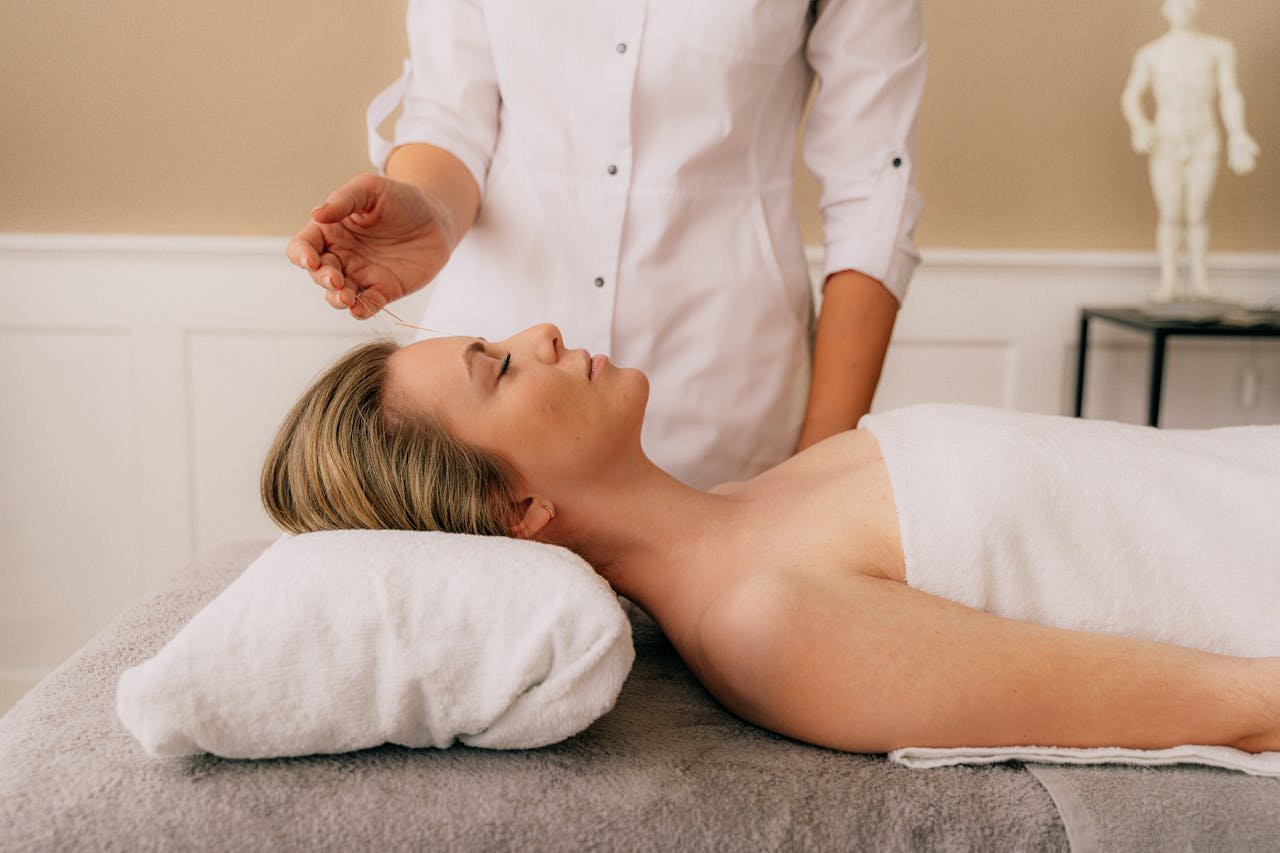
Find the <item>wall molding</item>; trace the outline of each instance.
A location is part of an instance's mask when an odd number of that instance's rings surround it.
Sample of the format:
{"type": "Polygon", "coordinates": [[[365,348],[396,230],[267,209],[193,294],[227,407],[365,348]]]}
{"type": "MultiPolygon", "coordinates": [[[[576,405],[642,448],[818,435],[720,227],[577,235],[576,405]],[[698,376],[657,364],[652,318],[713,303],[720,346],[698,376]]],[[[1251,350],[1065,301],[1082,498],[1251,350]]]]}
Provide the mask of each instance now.
{"type": "MultiPolygon", "coordinates": [[[[957,270],[970,272],[997,271],[1001,272],[1086,273],[1101,274],[1143,272],[1155,278],[1159,271],[1159,260],[1155,251],[1101,250],[1049,250],[940,248],[921,249],[922,268],[935,271],[957,270]]],[[[1223,253],[1211,253],[1209,267],[1214,274],[1256,273],[1271,276],[1273,280],[1280,274],[1280,252],[1223,253]]],[[[822,246],[806,246],[805,253],[811,268],[821,269],[824,255],[822,246]]]]}
{"type": "MultiPolygon", "coordinates": [[[[1137,270],[1157,273],[1160,266],[1155,251],[1041,250],[1017,250],[938,248],[922,250],[923,264],[934,269],[1064,270],[1102,272],[1137,270]]],[[[1216,272],[1280,272],[1280,253],[1216,253],[1211,255],[1210,267],[1216,272]]],[[[821,249],[815,253],[820,257],[821,249]]]]}
{"type": "MultiPolygon", "coordinates": [[[[18,232],[0,232],[0,254],[58,252],[99,253],[238,255],[282,255],[289,238],[283,236],[113,234],[18,232]]],[[[1021,269],[1050,271],[1056,269],[1106,271],[1139,269],[1154,272],[1159,269],[1155,251],[1121,250],[1062,250],[936,248],[922,249],[923,266],[936,269],[1021,269]]],[[[1215,271],[1280,273],[1280,252],[1217,252],[1210,255],[1210,266],[1215,271]]],[[[823,247],[810,245],[804,248],[810,266],[822,266],[823,247]]]]}
{"type": "Polygon", "coordinates": [[[232,255],[264,255],[283,254],[288,238],[279,237],[203,235],[102,234],[2,232],[0,236],[0,255],[19,253],[46,253],[153,254],[171,256],[175,254],[232,255]]]}

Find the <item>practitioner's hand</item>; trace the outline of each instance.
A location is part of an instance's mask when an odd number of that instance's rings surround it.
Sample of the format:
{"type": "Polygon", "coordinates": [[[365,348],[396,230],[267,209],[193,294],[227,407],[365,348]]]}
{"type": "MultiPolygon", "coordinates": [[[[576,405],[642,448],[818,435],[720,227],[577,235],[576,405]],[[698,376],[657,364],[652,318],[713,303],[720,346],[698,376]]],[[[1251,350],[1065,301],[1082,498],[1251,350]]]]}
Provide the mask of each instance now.
{"type": "Polygon", "coordinates": [[[415,186],[364,172],[342,185],[311,211],[311,221],[290,240],[286,252],[292,263],[309,271],[313,280],[325,288],[325,298],[334,309],[349,309],[356,319],[365,319],[390,302],[414,292],[429,283],[444,266],[457,242],[447,206],[415,186]],[[356,300],[357,292],[366,305],[356,300]]]}

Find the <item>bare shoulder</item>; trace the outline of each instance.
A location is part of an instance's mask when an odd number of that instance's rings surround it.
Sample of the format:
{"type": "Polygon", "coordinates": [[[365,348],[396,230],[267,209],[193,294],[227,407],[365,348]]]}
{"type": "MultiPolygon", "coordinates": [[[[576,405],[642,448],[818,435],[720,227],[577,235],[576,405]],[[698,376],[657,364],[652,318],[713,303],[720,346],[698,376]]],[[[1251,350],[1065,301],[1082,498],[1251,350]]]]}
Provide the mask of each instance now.
{"type": "Polygon", "coordinates": [[[694,672],[709,692],[731,712],[753,724],[792,738],[832,748],[863,752],[882,752],[893,746],[901,720],[888,712],[902,682],[893,658],[903,649],[902,631],[910,623],[902,618],[904,600],[914,601],[917,608],[934,606],[922,601],[933,597],[884,578],[800,571],[757,572],[726,591],[708,607],[698,628],[694,672]]]}
{"type": "Polygon", "coordinates": [[[727,589],[705,610],[697,630],[696,674],[710,692],[732,712],[764,728],[805,739],[805,715],[823,696],[833,700],[832,685],[863,669],[865,663],[858,651],[858,638],[878,629],[869,617],[884,586],[900,586],[880,578],[796,570],[754,571],[727,589]],[[836,670],[820,671],[831,663],[835,649],[844,649],[836,670]]]}
{"type": "Polygon", "coordinates": [[[760,718],[768,703],[765,691],[771,681],[771,674],[785,654],[791,625],[802,618],[809,591],[803,577],[793,572],[757,571],[743,577],[721,593],[703,612],[696,630],[696,648],[692,665],[699,680],[729,710],[751,721],[764,725],[760,718]]]}

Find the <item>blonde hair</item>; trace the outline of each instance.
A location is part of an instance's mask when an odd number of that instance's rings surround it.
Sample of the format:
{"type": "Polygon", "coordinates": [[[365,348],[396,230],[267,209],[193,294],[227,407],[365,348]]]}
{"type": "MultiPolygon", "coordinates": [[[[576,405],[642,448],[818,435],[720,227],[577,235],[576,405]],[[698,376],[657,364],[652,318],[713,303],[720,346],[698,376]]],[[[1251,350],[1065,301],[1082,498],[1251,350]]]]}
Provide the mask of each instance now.
{"type": "Polygon", "coordinates": [[[500,457],[457,440],[430,414],[409,413],[390,404],[386,388],[389,357],[400,348],[394,340],[380,339],[355,347],[310,384],[284,419],[267,454],[259,486],[264,507],[276,524],[292,533],[340,529],[390,529],[508,535],[513,525],[518,478],[512,466],[500,457]]]}

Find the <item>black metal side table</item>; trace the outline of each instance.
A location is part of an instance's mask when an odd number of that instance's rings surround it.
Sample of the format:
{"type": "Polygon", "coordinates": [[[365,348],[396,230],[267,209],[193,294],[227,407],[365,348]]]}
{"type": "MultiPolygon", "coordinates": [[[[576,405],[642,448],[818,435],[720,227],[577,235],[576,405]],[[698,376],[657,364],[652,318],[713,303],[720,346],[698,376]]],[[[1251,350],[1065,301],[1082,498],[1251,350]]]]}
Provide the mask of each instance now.
{"type": "Polygon", "coordinates": [[[1152,338],[1147,425],[1158,426],[1163,379],[1166,339],[1176,336],[1249,337],[1280,337],[1280,311],[1251,310],[1242,308],[1219,313],[1211,318],[1201,319],[1162,315],[1158,306],[1152,308],[1111,306],[1107,307],[1083,307],[1080,314],[1079,343],[1074,416],[1082,417],[1089,327],[1090,320],[1095,318],[1149,334],[1152,338]]]}

